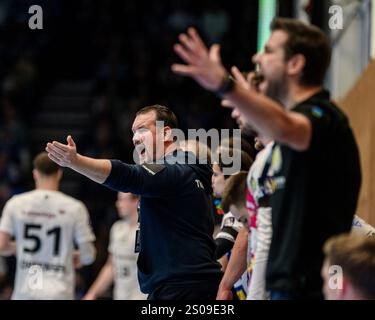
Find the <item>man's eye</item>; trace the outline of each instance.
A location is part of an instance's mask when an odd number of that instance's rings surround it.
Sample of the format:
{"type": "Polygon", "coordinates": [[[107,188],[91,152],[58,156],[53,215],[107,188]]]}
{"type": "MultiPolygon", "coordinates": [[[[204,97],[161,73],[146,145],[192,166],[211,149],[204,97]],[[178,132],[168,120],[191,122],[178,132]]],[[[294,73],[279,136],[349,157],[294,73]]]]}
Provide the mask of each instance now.
{"type": "Polygon", "coordinates": [[[134,134],[141,134],[146,132],[149,130],[146,128],[140,128],[136,130],[134,134]]]}

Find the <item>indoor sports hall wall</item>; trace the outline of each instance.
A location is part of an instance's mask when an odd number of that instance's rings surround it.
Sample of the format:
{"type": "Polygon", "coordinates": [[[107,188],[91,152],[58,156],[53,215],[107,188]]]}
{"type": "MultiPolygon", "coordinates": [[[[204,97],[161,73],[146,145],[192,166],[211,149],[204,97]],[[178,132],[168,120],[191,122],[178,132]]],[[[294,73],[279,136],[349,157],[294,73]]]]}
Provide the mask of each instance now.
{"type": "Polygon", "coordinates": [[[375,60],[372,60],[363,74],[355,84],[344,99],[339,103],[350,119],[353,128],[360,148],[362,172],[362,185],[357,214],[375,226],[375,60]]]}

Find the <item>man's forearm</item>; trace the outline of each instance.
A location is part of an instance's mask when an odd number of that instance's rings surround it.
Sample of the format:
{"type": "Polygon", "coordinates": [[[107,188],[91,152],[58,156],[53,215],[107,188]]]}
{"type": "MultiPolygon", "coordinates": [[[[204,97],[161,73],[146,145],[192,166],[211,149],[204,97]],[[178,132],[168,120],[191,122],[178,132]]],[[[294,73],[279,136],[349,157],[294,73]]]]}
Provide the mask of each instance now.
{"type": "Polygon", "coordinates": [[[242,275],[246,271],[247,265],[247,258],[248,236],[248,231],[243,227],[239,232],[235,243],[232,250],[231,256],[224,275],[219,287],[228,289],[232,288],[234,284],[242,275]]]}
{"type": "MultiPolygon", "coordinates": [[[[265,96],[254,91],[248,90],[236,84],[234,90],[225,95],[225,98],[231,101],[246,117],[248,123],[258,134],[258,136],[264,137],[289,146],[291,148],[298,151],[304,151],[308,149],[311,141],[312,133],[312,126],[310,120],[305,116],[298,112],[288,111],[279,103],[265,96]]],[[[299,97],[300,101],[305,100],[322,89],[319,87],[314,87],[307,92],[303,96],[299,97]]],[[[298,101],[294,101],[296,104],[298,101]]]]}
{"type": "Polygon", "coordinates": [[[77,154],[76,160],[70,167],[70,168],[96,182],[101,184],[105,182],[109,175],[111,171],[112,166],[110,160],[102,159],[95,159],[77,154]]]}
{"type": "Polygon", "coordinates": [[[283,129],[286,127],[289,120],[284,109],[283,109],[282,105],[259,93],[245,89],[238,85],[236,85],[234,90],[225,95],[225,98],[231,101],[246,117],[246,119],[250,126],[255,129],[260,136],[268,137],[275,140],[282,142],[283,136],[283,129]]]}
{"type": "Polygon", "coordinates": [[[84,266],[92,264],[95,260],[96,256],[96,250],[94,244],[91,242],[83,242],[85,243],[80,243],[79,246],[80,264],[84,265],[84,266]]]}
{"type": "Polygon", "coordinates": [[[97,278],[92,285],[88,291],[86,295],[91,298],[95,299],[106,291],[110,287],[113,282],[114,276],[112,263],[107,262],[103,267],[100,272],[97,278]]]}

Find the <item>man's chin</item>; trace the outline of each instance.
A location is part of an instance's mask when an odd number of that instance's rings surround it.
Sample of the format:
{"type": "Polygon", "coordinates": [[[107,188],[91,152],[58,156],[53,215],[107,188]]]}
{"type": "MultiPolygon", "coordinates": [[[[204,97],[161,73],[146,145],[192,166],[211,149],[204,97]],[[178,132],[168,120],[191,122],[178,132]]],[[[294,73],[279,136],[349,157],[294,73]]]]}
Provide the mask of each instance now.
{"type": "Polygon", "coordinates": [[[243,135],[244,134],[246,136],[252,137],[250,136],[256,136],[257,134],[251,127],[243,125],[239,127],[243,135]]]}
{"type": "Polygon", "coordinates": [[[258,87],[259,93],[266,95],[267,95],[268,86],[268,82],[269,81],[265,80],[261,82],[258,87]]]}

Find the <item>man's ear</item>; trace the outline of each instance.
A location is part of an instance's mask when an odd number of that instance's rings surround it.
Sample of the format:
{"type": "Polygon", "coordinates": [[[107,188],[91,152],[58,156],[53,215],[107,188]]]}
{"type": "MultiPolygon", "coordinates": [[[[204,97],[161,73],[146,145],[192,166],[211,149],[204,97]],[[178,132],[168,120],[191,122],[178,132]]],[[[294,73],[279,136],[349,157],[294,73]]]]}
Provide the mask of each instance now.
{"type": "Polygon", "coordinates": [[[306,59],[304,55],[300,54],[296,54],[288,60],[287,65],[287,74],[291,76],[301,76],[303,72],[303,70],[306,64],[306,59]]]}
{"type": "Polygon", "coordinates": [[[164,141],[173,141],[172,133],[172,129],[168,126],[167,126],[165,127],[164,128],[164,141]]]}
{"type": "Polygon", "coordinates": [[[37,170],[35,169],[33,169],[32,172],[33,178],[35,182],[39,177],[39,174],[37,170]]]}

